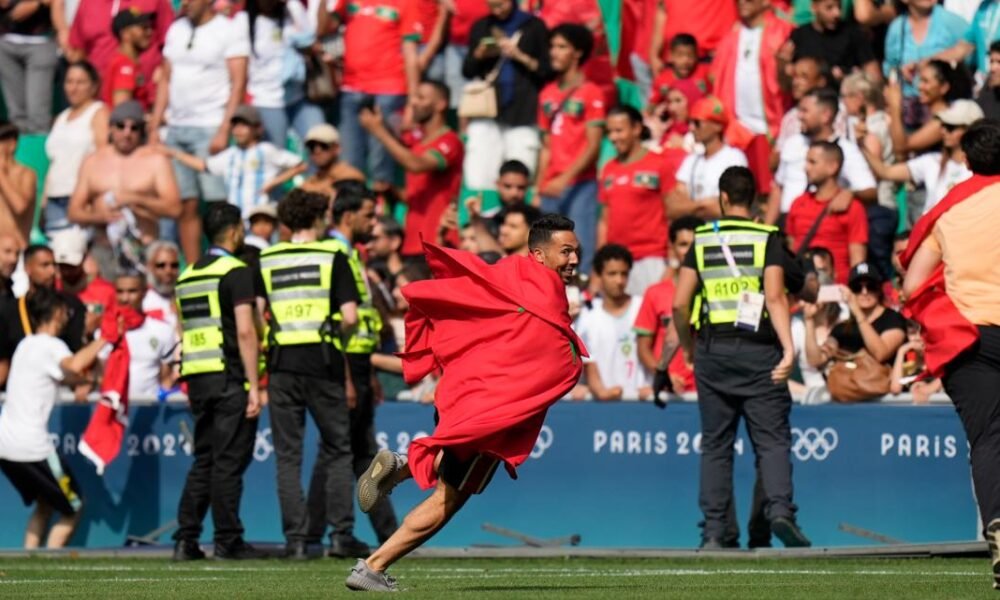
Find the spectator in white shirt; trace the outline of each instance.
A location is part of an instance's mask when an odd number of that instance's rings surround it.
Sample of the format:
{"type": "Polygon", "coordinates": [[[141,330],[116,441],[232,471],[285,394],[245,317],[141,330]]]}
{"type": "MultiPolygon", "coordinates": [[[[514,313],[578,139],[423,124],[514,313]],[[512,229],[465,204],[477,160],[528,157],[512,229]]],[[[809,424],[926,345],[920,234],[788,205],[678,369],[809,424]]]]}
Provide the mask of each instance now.
{"type": "Polygon", "coordinates": [[[877,148],[867,143],[863,148],[864,155],[872,170],[879,179],[902,183],[910,181],[917,185],[923,185],[927,191],[925,204],[922,211],[917,207],[911,207],[919,214],[925,214],[930,210],[956,185],[970,178],[972,174],[966,163],[965,154],[960,145],[961,138],[970,125],[984,117],[982,109],[974,100],[956,100],[949,108],[937,114],[935,118],[941,123],[943,134],[942,151],[925,153],[900,164],[887,165],[877,153],[877,148]]]}
{"type": "MultiPolygon", "coordinates": [[[[172,364],[176,354],[179,338],[176,330],[164,321],[147,316],[139,327],[124,332],[130,356],[129,373],[129,397],[149,399],[157,398],[161,388],[166,390],[172,388],[179,373],[172,364]]],[[[119,306],[129,306],[137,311],[141,311],[144,297],[147,289],[146,277],[137,271],[122,273],[115,279],[116,299],[119,306]]],[[[109,346],[101,355],[102,361],[107,359],[111,350],[109,346]]]]}
{"type": "Polygon", "coordinates": [[[845,156],[839,179],[840,187],[851,192],[841,194],[831,202],[831,212],[838,213],[846,211],[852,198],[856,197],[867,204],[876,199],[876,181],[857,145],[835,134],[834,125],[839,109],[839,97],[832,90],[820,89],[806,94],[799,103],[800,118],[802,133],[787,140],[780,149],[779,163],[771,190],[765,219],[767,223],[776,223],[782,215],[787,214],[794,200],[805,192],[808,185],[805,169],[805,158],[810,144],[815,141],[831,141],[837,143],[845,156]]]}
{"type": "Polygon", "coordinates": [[[234,145],[204,159],[172,147],[167,147],[167,152],[177,161],[195,171],[219,176],[224,180],[229,203],[239,207],[245,220],[255,207],[277,200],[276,194],[285,183],[306,170],[305,162],[296,154],[280,148],[269,142],[261,141],[262,121],[259,111],[250,105],[241,105],[234,113],[231,120],[234,145]]]}
{"type": "Polygon", "coordinates": [[[37,504],[26,526],[24,545],[27,549],[39,548],[47,532],[46,547],[51,549],[65,546],[78,524],[82,502],[79,485],[54,447],[48,429],[48,421],[57,398],[60,385],[78,385],[87,381],[83,374],[94,362],[106,343],[100,340],[93,341],[74,354],[59,337],[69,321],[69,307],[64,296],[49,288],[37,288],[28,301],[28,314],[34,333],[21,340],[12,358],[5,403],[0,415],[0,469],[18,491],[26,505],[37,504]],[[61,514],[49,529],[54,510],[61,514]]]}
{"type": "Polygon", "coordinates": [[[172,242],[160,240],[154,242],[148,247],[146,267],[149,278],[149,285],[142,302],[141,310],[146,316],[155,318],[165,322],[176,329],[178,324],[178,319],[175,294],[175,288],[179,275],[180,264],[179,259],[179,248],[172,242]]]}
{"type": "Polygon", "coordinates": [[[727,168],[734,166],[747,166],[747,160],[743,152],[726,144],[722,135],[729,123],[729,114],[718,98],[709,96],[699,100],[693,105],[690,114],[695,140],[703,147],[686,157],[677,171],[675,188],[669,193],[667,199],[668,215],[670,219],[691,215],[704,219],[720,218],[718,183],[721,175],[727,168]]]}
{"type": "Polygon", "coordinates": [[[300,139],[305,137],[309,129],[324,122],[324,116],[321,108],[307,100],[305,88],[306,64],[303,55],[311,52],[310,47],[316,42],[315,27],[311,23],[303,2],[276,0],[247,0],[245,11],[237,14],[236,19],[240,27],[247,28],[251,51],[249,59],[247,91],[253,105],[260,111],[267,140],[281,148],[285,147],[289,124],[295,129],[300,139]]]}
{"type": "MultiPolygon", "coordinates": [[[[203,158],[224,151],[229,141],[231,119],[246,92],[248,58],[250,51],[246,28],[215,12],[212,0],[186,0],[182,5],[183,16],[172,24],[166,35],[157,96],[149,129],[151,145],[159,142],[159,127],[167,125],[166,144],[203,158]]],[[[197,201],[220,201],[228,197],[222,179],[206,173],[199,173],[176,162],[174,168],[183,203],[183,210],[179,220],[161,220],[161,239],[179,240],[187,262],[194,262],[200,256],[201,228],[197,201]]]]}
{"type": "Polygon", "coordinates": [[[592,356],[584,361],[587,386],[594,399],[601,401],[630,400],[647,400],[651,395],[651,375],[638,359],[637,336],[633,326],[641,304],[641,297],[634,298],[625,292],[633,261],[630,252],[623,246],[609,244],[598,250],[593,261],[593,273],[599,283],[600,297],[592,301],[591,306],[582,312],[576,322],[575,328],[592,356]]]}

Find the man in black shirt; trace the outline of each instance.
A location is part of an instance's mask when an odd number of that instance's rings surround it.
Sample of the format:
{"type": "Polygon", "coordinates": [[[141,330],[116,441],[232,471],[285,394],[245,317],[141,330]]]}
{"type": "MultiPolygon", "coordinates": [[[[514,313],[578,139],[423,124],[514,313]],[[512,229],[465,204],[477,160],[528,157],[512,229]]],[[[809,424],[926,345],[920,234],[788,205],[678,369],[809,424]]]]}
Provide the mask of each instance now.
{"type": "Polygon", "coordinates": [[[874,81],[881,81],[881,71],[869,38],[856,23],[842,20],[841,0],[811,0],[814,17],[813,22],[798,27],[791,33],[790,40],[794,47],[794,59],[807,56],[823,59],[831,68],[837,82],[856,69],[861,69],[874,81]]]}
{"type": "Polygon", "coordinates": [[[258,393],[258,346],[256,296],[252,270],[234,256],[243,246],[244,232],[240,209],[225,202],[212,203],[202,226],[212,245],[205,255],[184,271],[177,283],[176,292],[183,332],[181,374],[187,384],[191,410],[195,420],[194,441],[194,462],[188,475],[179,505],[174,560],[194,560],[206,557],[198,545],[204,517],[211,506],[214,526],[215,558],[252,559],[262,555],[244,541],[242,524],[238,514],[243,487],[242,477],[251,462],[261,404],[258,393]]]}
{"type": "Polygon", "coordinates": [[[11,297],[13,297],[13,288],[12,275],[16,269],[19,257],[19,250],[17,238],[12,233],[2,233],[0,236],[0,300],[11,297]]]}
{"type": "Polygon", "coordinates": [[[345,357],[334,344],[335,337],[340,337],[344,348],[357,325],[359,296],[348,260],[341,245],[331,240],[321,241],[327,230],[328,196],[295,189],[278,204],[278,219],[292,232],[291,241],[277,244],[260,253],[261,274],[268,300],[269,328],[268,387],[272,433],[277,462],[277,484],[288,558],[307,559],[308,513],[302,490],[301,468],[304,437],[304,419],[307,409],[319,430],[323,455],[330,465],[326,480],[327,518],[331,520],[335,535],[349,536],[352,541],[353,515],[346,515],[340,507],[353,506],[353,474],[350,428],[350,415],[345,388],[350,382],[346,378],[345,357]],[[335,322],[334,317],[339,311],[341,318],[335,322]]]}
{"type": "MultiPolygon", "coordinates": [[[[20,299],[10,296],[0,299],[0,385],[5,384],[11,358],[18,343],[31,332],[26,309],[26,298],[41,287],[54,289],[56,281],[56,265],[54,255],[51,249],[43,245],[31,245],[24,251],[24,261],[25,271],[29,281],[28,293],[20,299]]],[[[84,335],[86,310],[81,301],[74,295],[59,292],[68,305],[69,320],[60,337],[74,353],[82,348],[84,335]]]]}
{"type": "Polygon", "coordinates": [[[786,255],[777,228],[753,223],[749,218],[756,187],[751,172],[744,167],[730,167],[719,180],[720,204],[723,219],[696,229],[695,243],[681,268],[674,301],[674,317],[677,324],[690,322],[690,305],[696,293],[702,297],[697,350],[689,328],[677,327],[678,338],[687,358],[694,357],[702,427],[701,488],[699,502],[704,515],[702,547],[718,549],[725,545],[732,498],[733,447],[740,417],[744,417],[755,449],[771,530],[788,546],[806,546],[810,544],[795,522],[796,508],[792,500],[789,416],[791,401],[786,381],[791,372],[794,358],[784,274],[786,255]]]}

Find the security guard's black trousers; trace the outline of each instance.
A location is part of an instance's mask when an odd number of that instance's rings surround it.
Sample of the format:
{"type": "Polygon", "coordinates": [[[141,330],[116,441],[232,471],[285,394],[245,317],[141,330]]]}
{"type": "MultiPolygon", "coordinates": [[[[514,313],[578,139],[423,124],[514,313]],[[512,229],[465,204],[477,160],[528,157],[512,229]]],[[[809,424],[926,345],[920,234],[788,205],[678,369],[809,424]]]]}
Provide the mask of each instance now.
{"type": "Polygon", "coordinates": [[[791,398],[786,384],[776,384],[771,381],[771,370],[780,362],[781,352],[779,347],[752,342],[739,338],[716,337],[710,341],[699,341],[695,358],[695,370],[702,429],[701,449],[702,453],[699,503],[704,515],[703,539],[725,540],[733,487],[733,448],[740,418],[744,419],[756,455],[766,503],[765,514],[769,521],[779,517],[793,518],[796,509],[792,501],[791,463],[790,458],[791,436],[789,421],[791,398]]]}
{"type": "Polygon", "coordinates": [[[982,518],[984,527],[992,520],[1000,518],[1000,473],[997,469],[1000,464],[1000,327],[979,326],[980,338],[978,343],[948,365],[943,381],[945,390],[953,402],[963,424],[971,450],[970,454],[974,487],[982,518]]]}
{"type": "MultiPolygon", "coordinates": [[[[374,419],[374,391],[371,385],[372,370],[370,354],[346,354],[357,397],[356,407],[350,411],[350,440],[352,456],[353,478],[346,482],[338,482],[351,490],[350,501],[345,505],[336,507],[336,512],[328,517],[326,491],[331,456],[321,442],[311,479],[308,494],[309,528],[308,541],[317,542],[322,540],[328,520],[347,524],[344,529],[335,530],[333,536],[353,536],[354,514],[354,478],[359,477],[367,469],[378,449],[375,438],[374,419]]],[[[396,516],[388,497],[376,503],[368,514],[379,543],[386,541],[398,527],[396,516]]]]}
{"type": "Polygon", "coordinates": [[[202,523],[209,508],[212,508],[215,545],[228,546],[242,539],[243,529],[238,512],[243,489],[243,476],[252,459],[258,419],[246,419],[247,395],[241,384],[231,382],[220,388],[218,395],[203,396],[192,393],[190,403],[195,422],[193,451],[194,462],[188,474],[178,509],[178,528],[174,535],[174,540],[197,541],[202,533],[202,523]]]}
{"type": "Polygon", "coordinates": [[[310,413],[319,431],[321,446],[330,457],[326,485],[327,515],[336,530],[352,525],[336,514],[335,508],[352,501],[352,486],[343,484],[353,480],[349,434],[349,416],[343,384],[328,379],[297,374],[278,372],[271,374],[268,387],[272,435],[276,457],[278,491],[284,535],[289,543],[307,541],[308,517],[301,479],[306,410],[310,413]]]}

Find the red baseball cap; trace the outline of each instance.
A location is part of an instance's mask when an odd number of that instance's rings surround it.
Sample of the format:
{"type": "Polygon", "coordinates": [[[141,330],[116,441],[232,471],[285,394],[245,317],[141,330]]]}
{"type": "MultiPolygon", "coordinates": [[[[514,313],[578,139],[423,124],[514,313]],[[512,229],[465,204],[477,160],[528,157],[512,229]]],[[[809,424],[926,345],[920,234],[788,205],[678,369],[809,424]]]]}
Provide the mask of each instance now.
{"type": "Polygon", "coordinates": [[[713,96],[707,96],[695,102],[690,111],[689,116],[690,120],[705,121],[713,121],[718,123],[725,127],[729,122],[729,118],[726,108],[718,98],[713,96]]]}

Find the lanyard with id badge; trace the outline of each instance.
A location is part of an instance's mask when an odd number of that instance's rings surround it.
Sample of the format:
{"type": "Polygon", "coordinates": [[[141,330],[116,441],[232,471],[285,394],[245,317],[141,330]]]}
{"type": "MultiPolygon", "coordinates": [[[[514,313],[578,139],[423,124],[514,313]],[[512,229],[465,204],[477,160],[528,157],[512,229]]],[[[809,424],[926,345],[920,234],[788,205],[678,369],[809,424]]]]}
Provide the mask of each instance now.
{"type": "MultiPolygon", "coordinates": [[[[739,329],[754,332],[758,332],[764,308],[764,297],[762,293],[743,290],[739,295],[735,327],[739,329]]],[[[738,280],[743,277],[736,263],[732,252],[725,238],[720,232],[718,220],[713,225],[714,231],[719,238],[722,251],[733,278],[738,280]]]]}

